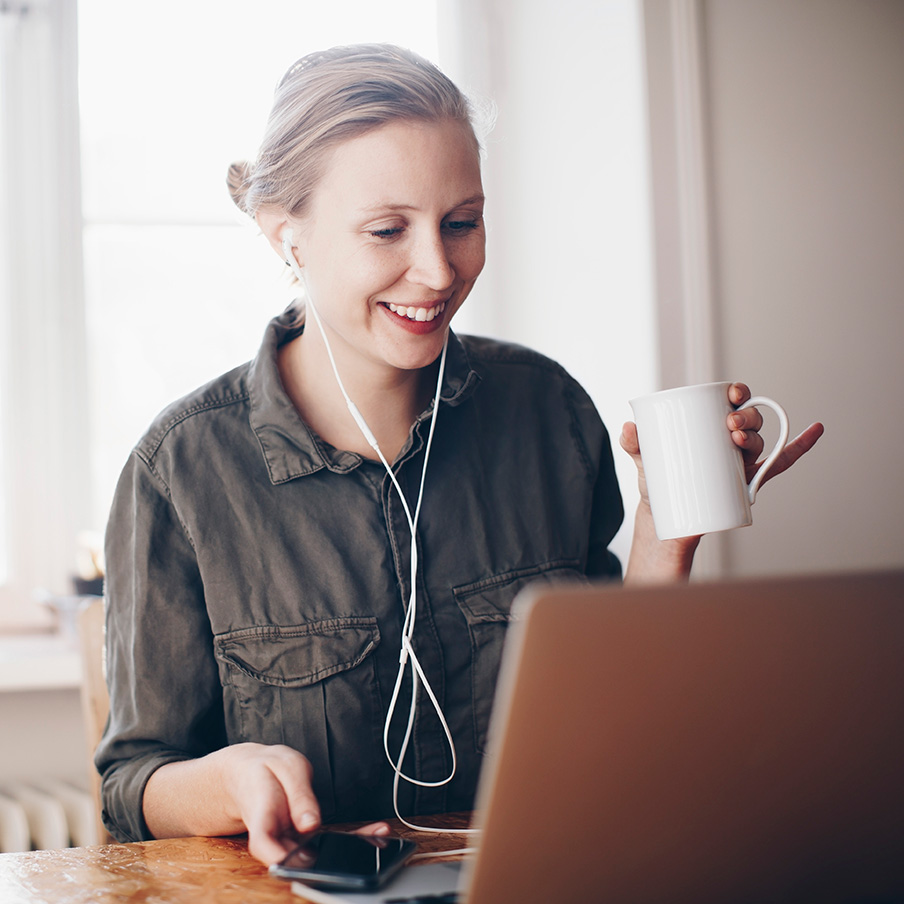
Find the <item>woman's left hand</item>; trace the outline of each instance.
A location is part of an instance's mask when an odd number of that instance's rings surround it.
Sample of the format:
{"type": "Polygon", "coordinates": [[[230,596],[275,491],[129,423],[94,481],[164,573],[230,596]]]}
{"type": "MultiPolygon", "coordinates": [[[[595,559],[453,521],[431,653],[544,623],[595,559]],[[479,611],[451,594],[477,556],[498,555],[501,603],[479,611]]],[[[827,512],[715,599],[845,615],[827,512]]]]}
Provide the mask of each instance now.
{"type": "MultiPolygon", "coordinates": [[[[764,442],[758,431],[763,427],[763,418],[755,407],[732,412],[728,418],[728,427],[731,431],[732,440],[741,450],[749,483],[758,468],[758,460],[764,449],[764,442]]],[[[811,425],[798,436],[788,443],[765,476],[763,482],[767,481],[790,467],[816,443],[824,431],[824,426],[818,422],[811,425]]],[[[751,392],[744,383],[733,383],[729,389],[729,399],[733,405],[741,406],[751,398],[751,392]]]]}
{"type": "MultiPolygon", "coordinates": [[[[660,541],[655,533],[636,428],[632,421],[624,425],[620,440],[621,446],[633,459],[638,471],[638,484],[640,495],[630,556],[624,581],[681,580],[689,576],[696,548],[700,540],[699,536],[660,541]]],[[[730,413],[726,425],[735,443],[741,450],[748,481],[757,470],[757,463],[765,443],[758,433],[764,422],[756,407],[730,413]]],[[[788,444],[767,473],[764,482],[790,467],[815,444],[825,430],[821,423],[814,423],[788,444]]],[[[734,383],[729,387],[729,398],[733,405],[742,405],[752,397],[746,384],[734,383]]]]}

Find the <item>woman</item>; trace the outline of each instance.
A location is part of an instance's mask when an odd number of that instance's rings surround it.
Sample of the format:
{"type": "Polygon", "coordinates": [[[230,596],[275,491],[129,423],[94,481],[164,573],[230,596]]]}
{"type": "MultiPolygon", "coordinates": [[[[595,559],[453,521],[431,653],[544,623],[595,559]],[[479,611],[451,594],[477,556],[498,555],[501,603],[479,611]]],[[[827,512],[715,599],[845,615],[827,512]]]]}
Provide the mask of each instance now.
{"type": "MultiPolygon", "coordinates": [[[[389,46],[361,46],[312,55],[295,64],[282,81],[258,159],[230,170],[232,195],[302,282],[305,301],[271,321],[258,357],[166,409],[134,450],[117,487],[107,538],[108,664],[112,717],[98,754],[108,827],[119,839],[248,832],[250,852],[266,863],[282,858],[291,834],[334,820],[466,809],[472,805],[509,605],[519,589],[531,581],[619,577],[620,565],[607,548],[623,517],[607,433],[586,394],[558,365],[525,348],[450,333],[450,323],[484,264],[483,194],[478,144],[464,97],[433,65],[389,46]]],[[[656,540],[641,474],[641,500],[625,580],[680,580],[689,573],[697,540],[656,540]]],[[[745,409],[725,425],[752,464],[762,449],[758,412],[745,409]]],[[[775,474],[808,450],[822,429],[815,425],[788,448],[775,474]]],[[[620,441],[641,469],[635,431],[627,424],[620,441]]],[[[750,397],[746,386],[731,388],[736,404],[750,397]]]]}

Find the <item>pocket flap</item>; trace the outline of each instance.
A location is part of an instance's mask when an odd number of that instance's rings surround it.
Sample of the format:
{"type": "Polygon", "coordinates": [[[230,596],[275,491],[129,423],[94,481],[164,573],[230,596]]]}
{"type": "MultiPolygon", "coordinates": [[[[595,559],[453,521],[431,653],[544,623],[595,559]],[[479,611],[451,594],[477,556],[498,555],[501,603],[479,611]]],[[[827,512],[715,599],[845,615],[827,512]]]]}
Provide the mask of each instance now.
{"type": "Polygon", "coordinates": [[[215,642],[216,657],[228,665],[266,684],[288,687],[301,687],[314,684],[334,674],[353,668],[361,663],[379,644],[380,636],[377,620],[372,617],[346,617],[313,622],[292,626],[269,626],[244,629],[217,636],[215,642]]]}
{"type": "Polygon", "coordinates": [[[548,563],[499,575],[474,583],[453,588],[453,593],[469,624],[483,623],[506,622],[511,619],[511,605],[518,593],[527,586],[539,581],[554,582],[587,582],[586,576],[581,572],[577,561],[566,560],[548,563]]]}

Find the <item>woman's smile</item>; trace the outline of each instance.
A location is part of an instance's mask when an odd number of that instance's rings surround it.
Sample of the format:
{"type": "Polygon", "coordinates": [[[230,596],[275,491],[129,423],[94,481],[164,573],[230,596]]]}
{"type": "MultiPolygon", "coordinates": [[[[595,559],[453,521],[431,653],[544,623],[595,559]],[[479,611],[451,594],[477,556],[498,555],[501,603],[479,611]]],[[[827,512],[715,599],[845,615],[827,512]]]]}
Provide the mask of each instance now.
{"type": "Polygon", "coordinates": [[[445,302],[443,302],[431,307],[417,306],[400,306],[390,303],[387,306],[389,310],[401,317],[405,317],[409,320],[421,322],[425,321],[430,322],[445,310],[445,302]]]}
{"type": "Polygon", "coordinates": [[[432,305],[399,305],[392,303],[379,303],[382,309],[389,312],[388,316],[393,319],[393,325],[413,335],[424,335],[443,329],[448,325],[446,319],[442,316],[447,306],[446,300],[432,305]]]}

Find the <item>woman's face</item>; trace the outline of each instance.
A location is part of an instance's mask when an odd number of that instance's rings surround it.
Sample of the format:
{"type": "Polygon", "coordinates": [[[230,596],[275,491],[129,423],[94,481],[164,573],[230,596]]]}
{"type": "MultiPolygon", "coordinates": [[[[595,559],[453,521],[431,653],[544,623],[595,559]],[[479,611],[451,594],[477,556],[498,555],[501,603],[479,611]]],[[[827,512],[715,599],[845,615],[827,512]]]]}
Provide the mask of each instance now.
{"type": "Polygon", "coordinates": [[[451,319],[469,293],[483,267],[485,256],[484,204],[478,154],[471,134],[462,124],[451,120],[437,123],[398,121],[342,143],[333,151],[325,173],[314,192],[308,214],[293,225],[295,254],[304,272],[307,295],[320,316],[335,355],[351,367],[368,362],[407,370],[427,366],[439,356],[451,319]]]}

